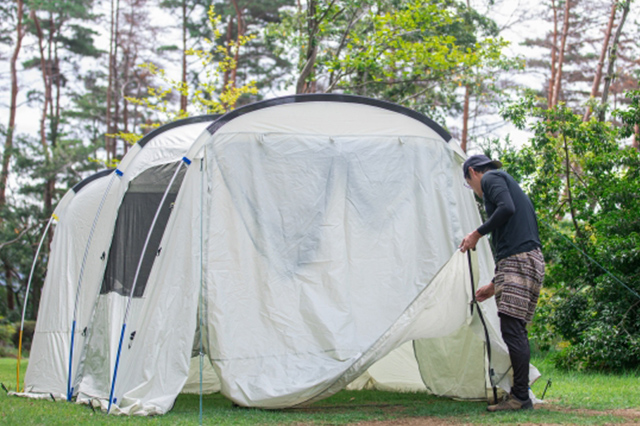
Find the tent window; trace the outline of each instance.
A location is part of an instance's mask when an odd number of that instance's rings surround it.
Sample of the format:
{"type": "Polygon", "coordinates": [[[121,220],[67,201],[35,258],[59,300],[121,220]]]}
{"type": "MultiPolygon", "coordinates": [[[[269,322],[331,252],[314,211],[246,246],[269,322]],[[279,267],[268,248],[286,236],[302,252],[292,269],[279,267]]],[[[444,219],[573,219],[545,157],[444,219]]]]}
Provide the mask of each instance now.
{"type": "MultiPolygon", "coordinates": [[[[101,294],[113,292],[128,296],[131,292],[140,257],[150,227],[165,190],[180,163],[171,163],[150,168],[141,174],[132,181],[119,209],[116,225],[101,289],[101,294]]],[[[186,168],[182,167],[174,182],[161,209],[146,250],[133,297],[142,297],[155,259],[159,250],[162,237],[171,213],[172,207],[183,179],[186,168]]]]}

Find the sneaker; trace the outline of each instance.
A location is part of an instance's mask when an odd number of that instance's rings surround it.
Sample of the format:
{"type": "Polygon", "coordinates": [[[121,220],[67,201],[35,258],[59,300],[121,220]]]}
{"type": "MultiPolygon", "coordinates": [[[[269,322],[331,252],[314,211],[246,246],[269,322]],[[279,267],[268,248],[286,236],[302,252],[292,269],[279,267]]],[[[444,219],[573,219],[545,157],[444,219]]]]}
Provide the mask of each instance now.
{"type": "Polygon", "coordinates": [[[533,405],[531,399],[527,398],[527,400],[523,401],[519,399],[512,394],[509,394],[507,399],[497,404],[488,406],[487,411],[491,412],[504,411],[525,410],[529,409],[533,409],[533,405]]]}

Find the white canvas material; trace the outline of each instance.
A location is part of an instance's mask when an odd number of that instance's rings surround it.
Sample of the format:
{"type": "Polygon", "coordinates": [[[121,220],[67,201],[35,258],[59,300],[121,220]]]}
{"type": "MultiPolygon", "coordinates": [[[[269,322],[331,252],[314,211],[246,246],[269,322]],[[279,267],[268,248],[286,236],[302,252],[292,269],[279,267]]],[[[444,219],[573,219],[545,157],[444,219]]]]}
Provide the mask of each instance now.
{"type": "MultiPolygon", "coordinates": [[[[352,389],[422,390],[458,398],[486,398],[491,392],[485,335],[489,335],[494,381],[508,392],[510,367],[507,350],[501,339],[494,300],[471,306],[473,287],[489,283],[494,267],[488,243],[483,239],[472,256],[473,280],[467,255],[456,250],[461,239],[481,223],[472,192],[464,187],[461,166],[465,155],[436,125],[398,107],[353,97],[325,96],[290,97],[245,107],[223,116],[198,135],[193,132],[174,150],[171,139],[154,151],[141,148],[135,157],[125,157],[113,200],[99,233],[107,242],[112,235],[118,205],[132,179],[154,165],[172,163],[186,171],[158,250],[143,296],[132,299],[118,365],[111,413],[150,415],[168,412],[179,392],[200,392],[200,359],[192,355],[198,329],[202,335],[204,391],[219,391],[239,405],[266,408],[291,407],[324,398],[348,386],[352,389]]],[[[108,407],[127,297],[116,293],[98,294],[82,292],[83,315],[88,337],[79,344],[73,390],[78,401],[108,407]]],[[[32,355],[58,364],[55,379],[40,385],[45,364],[27,373],[27,392],[42,393],[48,388],[66,394],[68,342],[42,345],[49,338],[37,331],[32,355]]],[[[68,340],[70,295],[75,293],[77,266],[62,258],[63,272],[51,264],[45,287],[68,287],[66,302],[39,314],[61,316],[58,333],[68,340]]],[[[99,289],[105,265],[93,262],[88,286],[99,289]]],[[[69,258],[78,256],[86,231],[71,251],[61,242],[69,258]]],[[[108,250],[109,243],[96,239],[90,253],[108,250]]],[[[88,223],[96,215],[87,211],[88,223]]],[[[170,134],[180,136],[177,126],[170,134]]],[[[532,366],[532,379],[539,374],[532,366]]]]}
{"type": "MultiPolygon", "coordinates": [[[[78,298],[72,369],[73,387],[83,375],[79,368],[94,310],[99,304],[99,292],[105,265],[104,253],[108,253],[118,209],[130,181],[143,171],[156,165],[179,161],[193,141],[212,122],[212,118],[193,123],[187,122],[183,125],[177,125],[150,138],[142,150],[140,144],[133,146],[119,165],[119,170],[124,171],[122,177],[114,173],[93,180],[76,193],[73,189],[66,194],[56,208],[54,214],[58,219],[51,247],[51,255],[42,294],[28,368],[25,377],[25,392],[30,393],[52,393],[55,398],[66,399],[71,335],[76,294],[78,298]],[[78,292],[78,284],[84,258],[83,278],[78,292]]],[[[119,333],[122,317],[113,312],[113,324],[96,321],[95,333],[103,333],[101,327],[117,327],[119,333]]],[[[103,367],[106,371],[109,367],[104,359],[114,359],[105,353],[103,357],[103,367]]]]}

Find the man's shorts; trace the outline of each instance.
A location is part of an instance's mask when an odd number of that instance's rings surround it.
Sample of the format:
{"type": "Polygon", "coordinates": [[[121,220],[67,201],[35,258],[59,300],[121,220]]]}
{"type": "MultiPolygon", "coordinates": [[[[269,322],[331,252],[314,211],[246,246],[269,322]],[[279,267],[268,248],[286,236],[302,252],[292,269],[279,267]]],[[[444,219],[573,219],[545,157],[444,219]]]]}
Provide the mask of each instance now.
{"type": "Polygon", "coordinates": [[[544,259],[540,248],[528,252],[516,254],[500,260],[496,264],[494,280],[496,302],[499,312],[517,318],[530,322],[533,318],[543,280],[545,269],[544,259]]]}

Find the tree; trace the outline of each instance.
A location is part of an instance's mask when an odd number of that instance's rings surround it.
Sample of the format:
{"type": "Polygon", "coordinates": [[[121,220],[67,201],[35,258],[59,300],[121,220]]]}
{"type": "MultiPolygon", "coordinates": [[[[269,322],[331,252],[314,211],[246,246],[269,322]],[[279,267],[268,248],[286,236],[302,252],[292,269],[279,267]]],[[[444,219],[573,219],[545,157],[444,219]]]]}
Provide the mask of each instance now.
{"type": "Polygon", "coordinates": [[[489,35],[494,34],[497,26],[461,2],[444,0],[427,2],[421,0],[386,2],[361,0],[341,1],[308,1],[305,8],[292,11],[282,24],[271,28],[270,33],[274,38],[278,35],[282,50],[300,52],[297,90],[329,92],[340,91],[390,100],[440,118],[458,108],[456,92],[473,67],[482,67],[501,58],[500,52],[505,42],[489,35]]]}
{"type": "Polygon", "coordinates": [[[600,85],[611,58],[611,50],[615,36],[612,32],[620,30],[612,82],[609,90],[614,99],[613,103],[624,102],[623,93],[637,87],[638,76],[634,74],[637,69],[637,30],[619,25],[626,0],[596,0],[587,2],[575,0],[553,0],[538,19],[550,22],[550,30],[541,38],[528,38],[525,42],[526,46],[548,51],[539,55],[535,50],[528,56],[527,67],[530,71],[539,70],[545,74],[546,80],[543,87],[536,87],[540,95],[546,97],[547,107],[550,108],[562,102],[574,109],[584,108],[583,118],[587,121],[593,109],[600,111],[601,98],[600,85]],[[593,100],[587,101],[585,106],[585,98],[590,92],[593,100]]]}
{"type": "MultiPolygon", "coordinates": [[[[636,213],[640,207],[640,156],[637,150],[626,146],[621,140],[627,135],[612,123],[593,120],[583,122],[582,115],[563,105],[549,109],[537,107],[539,100],[529,95],[523,101],[505,109],[505,116],[521,128],[530,122],[533,135],[529,145],[519,152],[510,151],[503,156],[507,169],[523,180],[538,213],[547,268],[545,287],[552,296],[542,308],[547,316],[539,321],[537,338],[547,344],[555,343],[553,336],[564,339],[566,347],[558,358],[560,365],[600,370],[618,370],[638,367],[640,363],[640,282],[640,222],[636,213]]],[[[628,113],[629,127],[638,120],[636,111],[620,111],[623,115],[628,113]]]]}
{"type": "MultiPolygon", "coordinates": [[[[254,81],[238,87],[229,79],[224,85],[220,85],[220,76],[233,71],[238,65],[235,59],[235,52],[240,51],[253,37],[244,35],[236,41],[232,40],[230,48],[217,45],[215,40],[222,35],[218,28],[222,18],[216,14],[213,6],[208,10],[209,24],[213,31],[214,38],[206,42],[210,45],[205,49],[190,49],[186,52],[187,56],[194,56],[200,59],[207,80],[199,87],[184,84],[182,80],[176,80],[170,77],[165,70],[150,62],[143,63],[139,67],[161,81],[160,86],[147,86],[146,95],[141,97],[126,97],[127,101],[144,109],[155,116],[149,127],[157,127],[163,123],[186,117],[190,114],[184,109],[180,108],[176,110],[171,106],[170,98],[174,91],[187,98],[190,103],[202,113],[213,114],[221,114],[235,108],[239,98],[246,94],[257,94],[254,81]],[[221,61],[216,61],[212,50],[223,55],[221,61]]],[[[119,132],[117,136],[132,144],[141,138],[143,134],[132,132],[119,132]]]]}
{"type": "MultiPolygon", "coordinates": [[[[622,1],[621,7],[622,9],[622,14],[615,33],[609,53],[609,62],[606,76],[604,77],[605,81],[604,88],[603,88],[601,104],[604,106],[607,104],[608,96],[612,81],[614,77],[614,65],[616,60],[620,38],[624,24],[630,9],[630,0],[622,1]]],[[[604,122],[605,114],[605,108],[601,108],[599,115],[599,120],[604,122]]]]}
{"type": "MultiPolygon", "coordinates": [[[[66,138],[62,117],[64,88],[68,81],[67,75],[74,70],[67,65],[73,63],[73,57],[86,56],[96,56],[100,54],[92,43],[95,32],[79,24],[84,19],[92,19],[89,9],[91,0],[63,0],[56,3],[34,0],[29,2],[29,20],[25,19],[23,1],[17,3],[17,36],[12,58],[12,97],[9,126],[5,135],[5,149],[3,154],[2,209],[5,226],[2,230],[8,241],[13,241],[12,233],[37,240],[35,233],[41,229],[42,217],[45,222],[52,213],[55,200],[59,194],[58,182],[67,178],[71,173],[76,181],[78,176],[69,161],[77,166],[79,158],[75,156],[80,151],[76,142],[66,138]],[[39,68],[42,78],[43,95],[41,109],[38,158],[43,162],[38,167],[26,173],[21,165],[28,159],[22,151],[25,143],[32,144],[33,140],[27,138],[21,139],[22,147],[15,144],[15,126],[17,86],[16,65],[23,37],[28,35],[35,36],[38,55],[25,62],[25,67],[39,68]],[[28,175],[31,179],[20,183],[18,192],[13,194],[10,203],[5,191],[10,163],[15,169],[13,179],[18,181],[28,175]],[[40,211],[35,208],[34,200],[44,205],[40,211]],[[27,192],[32,187],[37,187],[37,191],[27,192]]],[[[25,252],[33,249],[31,242],[26,246],[17,241],[4,247],[0,257],[5,275],[4,283],[8,296],[17,295],[13,281],[17,280],[23,284],[28,274],[25,252]]],[[[34,303],[38,302],[39,286],[34,287],[34,303]]],[[[13,303],[8,300],[8,309],[14,308],[13,303]]]]}
{"type": "MultiPolygon", "coordinates": [[[[19,89],[17,71],[17,63],[25,33],[24,28],[24,4],[23,0],[17,0],[16,7],[16,11],[15,42],[10,62],[11,87],[9,113],[9,118],[2,159],[2,168],[0,174],[0,210],[3,209],[6,203],[6,189],[9,173],[9,166],[12,153],[16,119],[17,107],[17,97],[19,89]]],[[[3,222],[0,217],[0,224],[3,222]]]]}
{"type": "MultiPolygon", "coordinates": [[[[605,32],[604,39],[593,82],[591,91],[590,98],[594,99],[597,95],[602,77],[602,71],[609,46],[609,42],[612,31],[616,13],[618,2],[619,1],[615,0],[612,3],[610,17],[605,32]]],[[[587,107],[582,121],[587,121],[591,113],[591,107],[587,107]]]]}
{"type": "MultiPolygon", "coordinates": [[[[555,73],[552,77],[553,87],[551,91],[550,102],[549,106],[552,108],[558,104],[559,97],[562,79],[562,72],[567,41],[570,23],[571,0],[565,0],[565,8],[564,6],[562,33],[560,40],[560,46],[558,50],[558,55],[556,60],[555,73]]],[[[555,17],[555,10],[554,15],[555,17]]]]}

